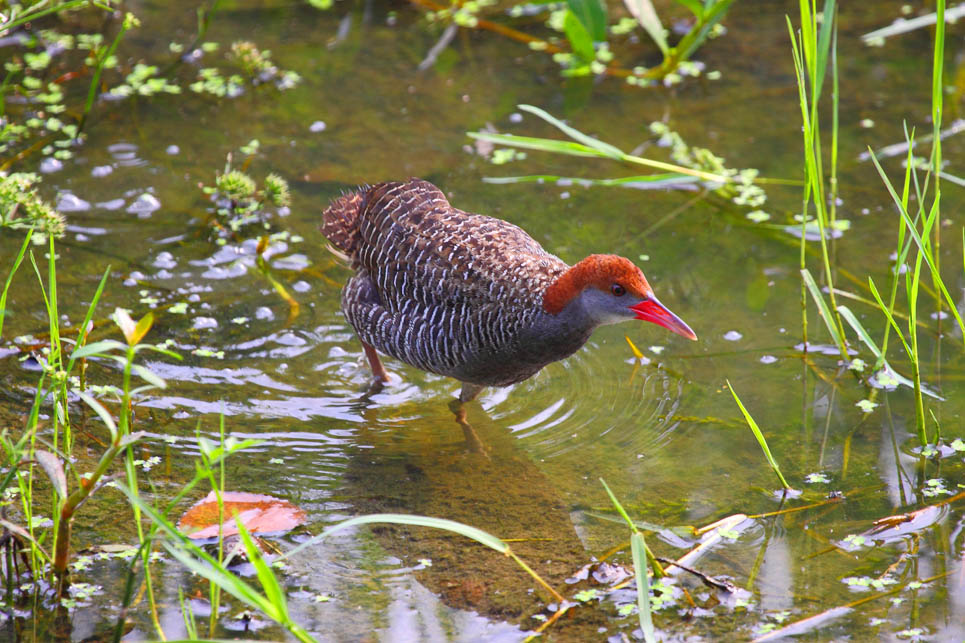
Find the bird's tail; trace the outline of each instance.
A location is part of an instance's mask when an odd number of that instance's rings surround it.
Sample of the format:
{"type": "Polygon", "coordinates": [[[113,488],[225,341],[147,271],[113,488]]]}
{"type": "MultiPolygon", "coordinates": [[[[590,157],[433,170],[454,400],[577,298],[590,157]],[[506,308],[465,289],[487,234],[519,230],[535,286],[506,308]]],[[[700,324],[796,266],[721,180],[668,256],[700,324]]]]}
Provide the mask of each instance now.
{"type": "Polygon", "coordinates": [[[323,213],[321,231],[331,244],[332,250],[350,260],[355,256],[359,238],[359,217],[364,201],[367,187],[358,191],[343,195],[333,200],[323,213]]]}

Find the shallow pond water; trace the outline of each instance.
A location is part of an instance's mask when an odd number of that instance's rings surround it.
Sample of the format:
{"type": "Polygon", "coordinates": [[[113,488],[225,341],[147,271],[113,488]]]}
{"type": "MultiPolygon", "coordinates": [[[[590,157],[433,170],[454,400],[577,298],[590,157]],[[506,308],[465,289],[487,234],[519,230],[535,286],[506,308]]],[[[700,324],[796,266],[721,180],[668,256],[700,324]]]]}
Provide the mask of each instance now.
{"type": "MultiPolygon", "coordinates": [[[[655,613],[664,639],[749,639],[779,625],[823,613],[801,631],[812,639],[965,638],[962,513],[959,500],[932,510],[914,529],[894,530],[863,546],[845,538],[867,532],[877,519],[935,505],[965,485],[961,453],[924,461],[916,455],[914,400],[909,388],[878,392],[870,414],[856,406],[871,390],[839,366],[837,356],[802,352],[798,239],[778,226],[753,224],[742,211],[695,191],[626,189],[559,184],[493,185],[482,178],[542,173],[599,178],[627,173],[614,163],[529,152],[525,160],[494,166],[465,134],[483,129],[556,137],[555,130],[515,106],[533,104],[606,141],[665,159],[647,125],[664,120],[687,141],[769,177],[802,178],[801,121],[784,13],[796,16],[796,4],[739,1],[727,17],[728,34],[707,44],[696,56],[722,78],[689,80],[673,88],[638,89],[614,80],[563,80],[551,58],[489,32],[461,32],[434,67],[420,73],[418,64],[439,37],[410,6],[374,1],[320,12],[295,3],[232,3],[216,13],[206,39],[223,43],[249,38],[304,80],[285,93],[265,86],[233,99],[164,94],[98,106],[78,155],[44,177],[44,195],[63,204],[69,231],[56,248],[63,325],[78,324],[105,268],[111,270],[96,320],[121,305],[138,316],[157,308],[150,341],[170,340],[183,361],[151,356],[144,363],[169,384],[135,403],[136,428],[148,432],[140,452],[161,462],[142,474],[144,493],[166,500],[193,474],[198,434],[217,440],[220,415],[230,436],[263,441],[227,460],[227,488],[283,497],[307,511],[308,526],[281,539],[282,549],[347,517],[374,512],[414,513],[461,521],[514,541],[514,550],[556,586],[616,547],[615,561],[629,566],[628,531],[618,523],[599,478],[604,478],[634,518],[670,528],[815,504],[810,510],[745,520],[695,566],[747,590],[729,596],[682,578],[695,602],[680,598],[655,613]],[[649,324],[604,327],[576,355],[509,389],[487,389],[460,419],[448,406],[459,385],[388,359],[394,383],[372,394],[360,345],[339,311],[339,289],[350,273],[329,254],[317,229],[328,201],[360,184],[412,176],[436,182],[458,208],[508,218],[570,264],[591,252],[618,252],[639,262],[661,300],[687,321],[701,339],[692,343],[649,324]],[[292,205],[269,223],[278,236],[258,263],[258,236],[218,245],[208,223],[213,206],[201,189],[253,138],[261,143],[246,169],[259,180],[272,171],[291,181],[292,205]],[[781,501],[777,482],[725,385],[728,379],[762,429],[798,499],[781,501]],[[294,313],[265,274],[282,283],[299,305],[294,313]],[[625,335],[646,355],[635,360],[625,335]],[[184,301],[184,315],[165,309],[184,301]]],[[[518,640],[540,625],[546,599],[511,561],[455,535],[385,526],[342,533],[295,556],[281,574],[294,620],[323,640],[518,640]]],[[[923,29],[870,49],[858,37],[900,15],[901,2],[842,6],[839,56],[841,76],[840,213],[852,226],[833,246],[838,288],[867,297],[867,274],[886,284],[899,223],[887,193],[862,151],[902,141],[902,120],[930,132],[930,35],[923,29]]],[[[108,557],[73,577],[103,588],[65,614],[5,621],[0,628],[33,639],[101,637],[116,620],[123,562],[108,557]]],[[[33,270],[21,269],[11,290],[0,353],[0,399],[15,413],[28,409],[38,376],[8,339],[47,331],[44,308],[33,270]]],[[[922,311],[923,376],[946,400],[927,402],[947,442],[962,436],[962,338],[951,322],[937,342],[934,322],[922,311]]],[[[133,61],[150,59],[194,35],[196,2],[130,3],[146,27],[131,32],[120,50],[133,61]]],[[[638,621],[619,609],[635,599],[620,592],[578,608],[547,630],[554,641],[633,637],[638,621]]],[[[105,488],[77,516],[74,547],[137,542],[127,503],[118,492],[105,488]]],[[[169,558],[154,564],[161,623],[170,639],[185,634],[177,593],[208,596],[203,583],[169,558]]],[[[941,202],[949,222],[942,260],[953,295],[961,300],[960,188],[948,183],[941,202]]],[[[768,186],[773,224],[800,209],[800,187],[768,186]]],[[[696,543],[695,537],[670,532],[647,537],[658,555],[676,558],[696,543]]],[[[143,597],[130,614],[130,640],[155,638],[143,597]]],[[[237,636],[243,605],[226,596],[228,611],[214,635],[237,636]]],[[[77,439],[84,457],[97,458],[99,428],[94,417],[77,439]]],[[[256,615],[247,627],[254,638],[284,639],[284,630],[256,615]]],[[[875,308],[847,301],[878,339],[885,323],[875,308]]],[[[960,27],[950,27],[947,76],[958,78],[960,27]]],[[[5,230],[0,238],[3,274],[23,237],[5,230]]],[[[954,135],[943,145],[952,175],[965,147],[954,135]]],[[[809,317],[812,342],[828,342],[812,306],[809,317]]],[[[92,366],[90,380],[116,382],[116,370],[92,366]]],[[[14,170],[35,171],[43,160],[36,153],[14,164],[14,170]]],[[[948,96],[946,122],[957,116],[959,94],[948,96]]],[[[908,375],[902,355],[893,351],[893,365],[908,375]]],[[[192,604],[202,622],[206,604],[198,597],[192,604]]],[[[119,336],[104,322],[93,335],[119,336]]]]}

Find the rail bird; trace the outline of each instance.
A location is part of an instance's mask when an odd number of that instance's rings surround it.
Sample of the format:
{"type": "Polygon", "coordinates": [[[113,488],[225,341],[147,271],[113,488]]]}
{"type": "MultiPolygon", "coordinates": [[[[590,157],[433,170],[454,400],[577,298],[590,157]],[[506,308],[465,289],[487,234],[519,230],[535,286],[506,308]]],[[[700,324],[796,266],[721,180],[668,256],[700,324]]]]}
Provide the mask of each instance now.
{"type": "Polygon", "coordinates": [[[341,293],[342,312],[359,337],[376,380],[389,379],[377,352],[382,352],[418,368],[461,381],[460,401],[471,401],[485,386],[507,386],[531,377],[548,364],[567,357],[583,346],[598,326],[637,319],[652,322],[694,341],[697,337],[690,327],[656,298],[642,271],[625,257],[596,253],[571,266],[550,253],[519,227],[502,220],[453,208],[441,190],[425,180],[411,179],[405,182],[385,182],[336,198],[323,213],[322,231],[337,253],[349,261],[354,272],[341,293]]]}

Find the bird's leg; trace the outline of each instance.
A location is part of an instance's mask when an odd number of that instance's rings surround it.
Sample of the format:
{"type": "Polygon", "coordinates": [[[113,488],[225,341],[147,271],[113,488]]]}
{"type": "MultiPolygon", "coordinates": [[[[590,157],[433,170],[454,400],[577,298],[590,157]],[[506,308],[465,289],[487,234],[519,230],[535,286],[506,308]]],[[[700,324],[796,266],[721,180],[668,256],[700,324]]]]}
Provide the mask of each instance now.
{"type": "Polygon", "coordinates": [[[457,422],[463,431],[469,451],[473,453],[478,453],[488,458],[488,448],[484,442],[480,439],[472,425],[468,422],[466,409],[462,401],[454,399],[449,403],[449,408],[454,414],[457,422]]]}
{"type": "Polygon", "coordinates": [[[363,341],[361,341],[364,351],[374,377],[378,382],[387,383],[389,380],[389,376],[382,363],[374,347],[363,341]]]}
{"type": "Polygon", "coordinates": [[[459,400],[462,404],[473,400],[485,386],[464,382],[459,396],[459,400]]]}

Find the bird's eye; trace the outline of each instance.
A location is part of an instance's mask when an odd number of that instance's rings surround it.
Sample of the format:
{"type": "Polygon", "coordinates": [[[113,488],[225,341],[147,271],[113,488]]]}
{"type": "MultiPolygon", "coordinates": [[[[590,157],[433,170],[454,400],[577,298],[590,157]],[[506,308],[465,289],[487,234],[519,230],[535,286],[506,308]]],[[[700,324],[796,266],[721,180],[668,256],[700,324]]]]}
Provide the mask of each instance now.
{"type": "Polygon", "coordinates": [[[626,294],[626,289],[621,285],[615,282],[610,289],[612,294],[617,297],[621,297],[626,294]]]}

